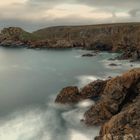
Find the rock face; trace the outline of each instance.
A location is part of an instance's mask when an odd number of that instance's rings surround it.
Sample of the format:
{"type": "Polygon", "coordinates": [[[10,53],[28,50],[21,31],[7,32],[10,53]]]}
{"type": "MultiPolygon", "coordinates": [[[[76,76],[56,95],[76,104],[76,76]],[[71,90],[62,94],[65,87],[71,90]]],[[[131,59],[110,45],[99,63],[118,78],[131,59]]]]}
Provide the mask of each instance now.
{"type": "Polygon", "coordinates": [[[94,139],[99,140],[131,140],[129,139],[136,140],[140,140],[140,135],[139,131],[140,125],[140,68],[136,68],[129,71],[120,76],[103,81],[102,80],[98,80],[91,83],[84,87],[79,91],[77,87],[74,87],[73,90],[68,91],[69,88],[67,88],[61,92],[60,93],[57,98],[56,101],[60,103],[72,103],[72,102],[76,103],[82,100],[87,99],[96,99],[96,97],[99,97],[97,101],[96,100],[95,105],[91,106],[91,108],[85,112],[85,118],[82,122],[86,123],[89,126],[97,125],[101,125],[100,136],[99,136],[94,139]],[[65,90],[67,91],[69,92],[65,92],[65,90]]]}
{"type": "Polygon", "coordinates": [[[123,107],[126,103],[131,102],[131,100],[137,96],[137,93],[135,93],[135,86],[139,81],[140,83],[140,69],[135,69],[128,72],[121,76],[119,76],[108,81],[103,91],[102,92],[101,100],[94,106],[91,107],[85,114],[85,123],[89,124],[87,125],[102,124],[107,121],[114,115],[118,113],[123,107]]]}
{"type": "Polygon", "coordinates": [[[100,97],[102,92],[104,89],[107,82],[108,81],[101,80],[97,80],[95,81],[90,83],[84,87],[82,88],[80,93],[83,99],[91,99],[95,100],[99,98],[100,97]]]}
{"type": "Polygon", "coordinates": [[[71,48],[78,47],[86,49],[101,51],[118,52],[122,52],[122,55],[117,59],[132,59],[133,61],[138,60],[140,60],[140,24],[138,23],[126,23],[122,24],[106,24],[100,25],[78,26],[71,26],[51,27],[47,28],[36,31],[32,33],[29,33],[17,27],[13,27],[5,28],[1,31],[0,36],[0,45],[5,46],[10,46],[10,45],[18,47],[19,45],[20,44],[16,41],[21,41],[20,45],[32,48],[71,48]]]}
{"type": "Polygon", "coordinates": [[[97,138],[100,140],[117,140],[124,139],[128,140],[130,139],[135,140],[139,140],[140,138],[139,127],[140,129],[140,96],[138,96],[137,99],[134,100],[133,103],[124,108],[121,112],[114,116],[107,122],[102,126],[100,133],[100,137],[97,138]]]}

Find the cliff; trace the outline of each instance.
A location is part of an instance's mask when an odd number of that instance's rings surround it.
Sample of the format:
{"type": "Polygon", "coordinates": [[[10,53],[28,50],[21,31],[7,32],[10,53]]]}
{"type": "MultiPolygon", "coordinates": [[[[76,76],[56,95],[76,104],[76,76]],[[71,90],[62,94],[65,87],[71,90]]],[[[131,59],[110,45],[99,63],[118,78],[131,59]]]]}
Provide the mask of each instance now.
{"type": "Polygon", "coordinates": [[[85,119],[81,121],[83,122],[89,126],[99,125],[101,126],[100,135],[101,136],[96,137],[96,140],[129,140],[129,139],[138,140],[140,139],[140,135],[139,131],[140,125],[140,68],[136,68],[129,71],[120,76],[115,77],[105,81],[99,80],[93,82],[87,85],[80,90],[76,87],[68,87],[61,90],[55,101],[56,103],[67,104],[72,104],[77,103],[85,99],[90,99],[95,101],[95,104],[91,106],[89,110],[86,111],[84,115],[85,119]]]}
{"type": "MultiPolygon", "coordinates": [[[[140,23],[125,23],[119,24],[108,24],[98,25],[76,26],[67,26],[51,27],[39,30],[32,33],[29,33],[19,28],[13,27],[3,29],[0,35],[0,41],[1,45],[5,46],[8,44],[10,47],[10,43],[16,44],[17,40],[21,42],[21,44],[24,44],[32,48],[68,48],[81,47],[85,49],[90,49],[104,51],[122,52],[123,53],[121,57],[118,59],[128,59],[132,58],[134,60],[138,60],[140,57],[140,23]]],[[[17,42],[17,46],[19,45],[17,42]]]]}

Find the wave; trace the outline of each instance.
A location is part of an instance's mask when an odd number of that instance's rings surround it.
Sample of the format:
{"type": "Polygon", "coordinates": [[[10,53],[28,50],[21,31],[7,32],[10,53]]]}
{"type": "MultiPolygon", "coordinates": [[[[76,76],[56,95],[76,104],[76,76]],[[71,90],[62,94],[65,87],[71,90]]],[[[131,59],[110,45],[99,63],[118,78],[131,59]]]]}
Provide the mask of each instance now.
{"type": "Polygon", "coordinates": [[[46,104],[46,108],[44,109],[37,107],[39,108],[32,108],[21,110],[23,111],[18,111],[12,114],[6,118],[0,121],[0,140],[55,140],[76,140],[80,139],[85,140],[93,140],[89,137],[95,137],[99,132],[99,128],[88,128],[88,130],[80,120],[83,118],[84,111],[88,108],[92,101],[88,101],[82,102],[74,106],[69,106],[60,105],[53,103],[51,103],[52,101],[51,102],[46,104]],[[93,132],[97,132],[94,135],[93,132]]]}
{"type": "Polygon", "coordinates": [[[102,79],[101,78],[93,75],[82,75],[75,78],[78,80],[78,87],[82,87],[89,83],[94,81],[98,79],[102,79]]]}

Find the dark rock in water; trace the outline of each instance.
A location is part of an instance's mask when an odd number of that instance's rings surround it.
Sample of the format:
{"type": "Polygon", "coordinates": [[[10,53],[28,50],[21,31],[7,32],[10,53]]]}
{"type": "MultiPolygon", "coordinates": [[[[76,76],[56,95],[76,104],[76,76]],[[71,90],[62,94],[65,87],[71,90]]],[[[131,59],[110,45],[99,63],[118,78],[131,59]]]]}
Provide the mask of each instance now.
{"type": "Polygon", "coordinates": [[[95,55],[88,53],[87,54],[83,54],[82,57],[90,57],[95,56],[95,55]]]}
{"type": "Polygon", "coordinates": [[[118,66],[118,65],[114,63],[110,63],[112,64],[109,64],[109,66],[118,66]]]}
{"type": "Polygon", "coordinates": [[[76,103],[79,101],[81,97],[80,98],[80,93],[77,87],[74,87],[70,86],[72,87],[67,87],[62,89],[57,97],[55,101],[57,103],[67,104],[76,103]]]}

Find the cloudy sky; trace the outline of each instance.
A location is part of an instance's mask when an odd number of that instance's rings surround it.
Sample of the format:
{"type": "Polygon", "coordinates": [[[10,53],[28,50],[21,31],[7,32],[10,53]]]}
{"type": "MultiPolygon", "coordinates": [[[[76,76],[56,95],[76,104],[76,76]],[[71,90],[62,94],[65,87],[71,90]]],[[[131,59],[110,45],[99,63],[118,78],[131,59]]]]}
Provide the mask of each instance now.
{"type": "Polygon", "coordinates": [[[19,26],[29,31],[33,31],[37,29],[50,26],[69,25],[74,25],[93,24],[104,23],[125,22],[139,22],[140,20],[140,0],[0,0],[0,29],[4,27],[11,26],[19,26]]]}

